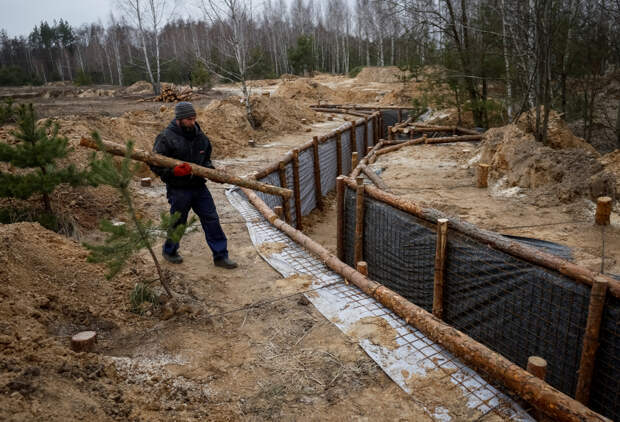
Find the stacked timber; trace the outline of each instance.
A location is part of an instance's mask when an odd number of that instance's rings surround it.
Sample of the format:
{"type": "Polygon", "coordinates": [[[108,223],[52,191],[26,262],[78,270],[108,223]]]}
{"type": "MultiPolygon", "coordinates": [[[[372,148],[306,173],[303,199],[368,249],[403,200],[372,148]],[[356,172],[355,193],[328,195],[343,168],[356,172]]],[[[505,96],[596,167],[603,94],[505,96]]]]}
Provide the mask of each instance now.
{"type": "Polygon", "coordinates": [[[160,95],[150,98],[144,100],[146,101],[169,102],[191,101],[192,91],[188,89],[182,90],[170,87],[162,89],[160,95]]]}

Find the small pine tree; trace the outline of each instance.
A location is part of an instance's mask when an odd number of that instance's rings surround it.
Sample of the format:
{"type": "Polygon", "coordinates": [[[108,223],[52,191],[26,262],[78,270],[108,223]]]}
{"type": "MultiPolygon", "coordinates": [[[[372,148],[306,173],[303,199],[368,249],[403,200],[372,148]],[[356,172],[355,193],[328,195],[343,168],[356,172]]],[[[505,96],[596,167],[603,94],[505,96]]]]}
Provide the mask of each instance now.
{"type": "Polygon", "coordinates": [[[70,184],[74,186],[85,184],[87,180],[86,172],[77,171],[73,164],[62,168],[56,161],[66,157],[70,151],[67,138],[59,135],[59,125],[48,120],[41,124],[37,123],[36,115],[32,104],[20,106],[17,111],[17,130],[10,132],[17,144],[0,143],[0,161],[7,162],[14,167],[31,170],[20,174],[14,174],[0,171],[0,197],[11,197],[23,199],[27,199],[36,194],[41,194],[46,213],[52,214],[50,195],[59,184],[70,184]]]}
{"type": "Polygon", "coordinates": [[[3,125],[9,121],[14,118],[15,110],[12,106],[13,106],[13,98],[9,98],[5,100],[5,104],[0,104],[0,125],[3,125]]]}
{"type": "MultiPolygon", "coordinates": [[[[100,159],[95,151],[91,157],[89,165],[90,169],[89,180],[96,185],[107,185],[117,189],[126,206],[130,224],[115,224],[104,219],[100,224],[100,229],[108,235],[103,245],[94,245],[85,243],[85,247],[90,250],[88,261],[93,262],[102,262],[107,264],[109,271],[106,277],[111,278],[119,272],[130,257],[135,253],[144,248],[148,250],[156,268],[161,283],[168,296],[172,297],[168,281],[168,276],[164,273],[153,249],[155,239],[159,237],[165,237],[178,242],[186,232],[188,227],[194,223],[195,217],[186,225],[182,224],[175,227],[174,226],[180,216],[179,212],[174,214],[162,213],[160,224],[156,227],[152,221],[143,221],[137,214],[129,187],[130,183],[140,164],[132,163],[131,156],[133,148],[133,141],[127,141],[127,154],[121,162],[115,161],[112,155],[102,151],[100,159]]],[[[92,136],[99,145],[99,150],[104,151],[99,134],[95,131],[92,136]]]]}

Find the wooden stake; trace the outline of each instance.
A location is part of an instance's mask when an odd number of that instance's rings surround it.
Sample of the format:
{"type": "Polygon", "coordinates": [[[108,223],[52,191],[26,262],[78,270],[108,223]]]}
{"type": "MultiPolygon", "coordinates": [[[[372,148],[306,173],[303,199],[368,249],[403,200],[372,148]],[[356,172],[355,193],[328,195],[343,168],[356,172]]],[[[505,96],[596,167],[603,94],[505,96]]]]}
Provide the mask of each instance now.
{"type": "Polygon", "coordinates": [[[527,371],[533,375],[544,381],[546,377],[547,361],[541,357],[535,356],[529,356],[527,364],[527,371]]]}
{"type": "Polygon", "coordinates": [[[279,218],[283,220],[285,220],[283,207],[281,206],[275,206],[274,209],[274,211],[278,217],[279,218]]]}
{"type": "Polygon", "coordinates": [[[437,219],[437,227],[436,250],[435,261],[434,284],[433,307],[432,311],[435,316],[440,319],[443,319],[443,310],[444,276],[446,255],[447,235],[448,219],[437,219]]]}
{"type": "MultiPolygon", "coordinates": [[[[234,185],[288,198],[293,193],[288,189],[259,182],[255,180],[234,176],[227,173],[221,170],[216,170],[192,164],[192,174],[218,182],[229,183],[234,185]]],[[[138,149],[133,149],[131,156],[133,160],[140,161],[162,167],[172,168],[183,163],[182,161],[158,154],[138,149]]],[[[103,150],[111,154],[121,156],[125,156],[127,152],[126,146],[106,141],[102,141],[103,150]]],[[[94,149],[99,149],[98,145],[94,140],[86,138],[82,138],[79,145],[94,149]]]]}
{"type": "Polygon", "coordinates": [[[356,267],[357,271],[364,276],[368,277],[368,266],[366,261],[358,261],[356,267]]]}
{"type": "Polygon", "coordinates": [[[477,169],[477,187],[480,188],[486,188],[488,185],[488,174],[490,166],[491,165],[480,163],[479,162],[477,169]]]}
{"type": "Polygon", "coordinates": [[[364,131],[363,152],[361,153],[365,154],[368,149],[369,140],[368,139],[368,119],[367,115],[364,119],[364,131]]]}
{"type": "Polygon", "coordinates": [[[355,169],[357,167],[358,161],[358,153],[356,152],[352,152],[352,169],[355,169]]]}
{"type": "Polygon", "coordinates": [[[399,123],[402,122],[402,109],[398,109],[397,114],[398,112],[398,121],[399,123]]]}
{"type": "Polygon", "coordinates": [[[610,218],[612,206],[612,198],[605,196],[597,198],[597,205],[595,217],[595,223],[598,225],[610,225],[610,218]]]}
{"type": "Polygon", "coordinates": [[[346,186],[344,182],[344,176],[340,175],[336,178],[337,212],[337,256],[339,260],[344,260],[344,212],[345,204],[344,197],[346,186]]]}
{"type": "Polygon", "coordinates": [[[73,351],[78,352],[89,352],[93,350],[97,340],[97,333],[94,331],[85,331],[75,334],[71,339],[71,347],[73,351]]]}
{"type": "Polygon", "coordinates": [[[337,156],[337,176],[342,175],[343,171],[343,167],[342,146],[342,132],[338,132],[337,136],[336,137],[336,142],[337,150],[336,148],[337,156]]]}
{"type": "Polygon", "coordinates": [[[384,181],[374,172],[366,166],[362,164],[361,169],[361,170],[377,187],[381,189],[389,192],[390,191],[388,187],[384,181]]]}
{"type": "Polygon", "coordinates": [[[576,390],[575,399],[587,406],[590,394],[590,388],[596,353],[599,345],[599,336],[602,317],[608,285],[607,281],[600,278],[595,279],[591,289],[587,323],[584,336],[576,390]]]}
{"type": "Polygon", "coordinates": [[[152,179],[149,177],[144,177],[146,178],[141,178],[141,186],[146,187],[152,186],[151,185],[152,179]]]}
{"type": "Polygon", "coordinates": [[[315,196],[316,206],[319,210],[323,210],[323,203],[321,181],[321,175],[319,157],[319,140],[317,136],[313,136],[313,154],[314,170],[315,192],[315,196]]]}
{"type": "Polygon", "coordinates": [[[393,140],[392,126],[388,126],[387,129],[388,134],[387,135],[387,139],[389,140],[393,140]]]}
{"type": "Polygon", "coordinates": [[[294,194],[295,204],[296,222],[296,226],[298,230],[302,230],[302,213],[301,209],[300,188],[299,162],[299,149],[293,149],[293,170],[294,194]]]}
{"type": "Polygon", "coordinates": [[[351,127],[351,135],[350,139],[351,145],[351,151],[353,152],[357,152],[356,129],[356,124],[354,120],[351,127]]]}
{"type": "MultiPolygon", "coordinates": [[[[280,161],[278,168],[280,183],[281,187],[288,187],[288,182],[286,174],[286,164],[284,161],[280,161]]],[[[285,221],[290,224],[292,220],[290,202],[290,198],[282,198],[283,209],[285,221]]]]}
{"type": "Polygon", "coordinates": [[[355,237],[354,248],[355,252],[354,257],[354,262],[357,263],[363,259],[363,241],[364,219],[364,180],[361,176],[356,178],[357,187],[356,190],[356,220],[355,237]]]}

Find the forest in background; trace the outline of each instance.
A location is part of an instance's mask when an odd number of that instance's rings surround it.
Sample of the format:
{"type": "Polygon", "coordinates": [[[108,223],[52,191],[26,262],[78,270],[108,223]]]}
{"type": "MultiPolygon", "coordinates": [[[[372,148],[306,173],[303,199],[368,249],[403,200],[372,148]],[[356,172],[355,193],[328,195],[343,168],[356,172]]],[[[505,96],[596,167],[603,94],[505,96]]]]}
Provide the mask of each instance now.
{"type": "Polygon", "coordinates": [[[208,86],[215,81],[241,82],[245,97],[250,98],[245,80],[275,78],[287,73],[302,75],[317,72],[354,75],[364,66],[398,66],[416,79],[424,69],[434,69],[431,76],[438,85],[448,91],[451,105],[471,112],[476,126],[487,127],[512,120],[528,110],[534,110],[534,132],[540,142],[545,142],[549,110],[556,109],[568,122],[577,122],[578,134],[589,141],[595,136],[607,136],[620,147],[620,0],[354,0],[266,0],[260,3],[247,0],[199,0],[193,3],[199,12],[191,19],[181,19],[179,13],[191,0],[118,0],[107,21],[76,27],[65,21],[40,22],[27,37],[9,38],[4,31],[0,32],[0,85],[42,84],[57,81],[71,81],[76,84],[108,84],[126,86],[143,79],[150,81],[158,93],[161,81],[208,86]],[[493,122],[498,114],[503,122],[493,122]]]}

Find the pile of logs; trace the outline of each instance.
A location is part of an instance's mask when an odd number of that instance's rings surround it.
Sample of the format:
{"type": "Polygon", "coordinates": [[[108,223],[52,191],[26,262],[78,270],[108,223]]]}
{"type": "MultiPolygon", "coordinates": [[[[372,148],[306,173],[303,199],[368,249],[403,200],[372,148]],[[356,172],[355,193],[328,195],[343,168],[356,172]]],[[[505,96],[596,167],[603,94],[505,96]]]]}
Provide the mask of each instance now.
{"type": "Polygon", "coordinates": [[[182,90],[182,91],[175,88],[167,87],[169,88],[163,88],[159,96],[149,98],[144,100],[146,101],[169,102],[187,101],[191,100],[192,91],[188,89],[182,90]]]}

